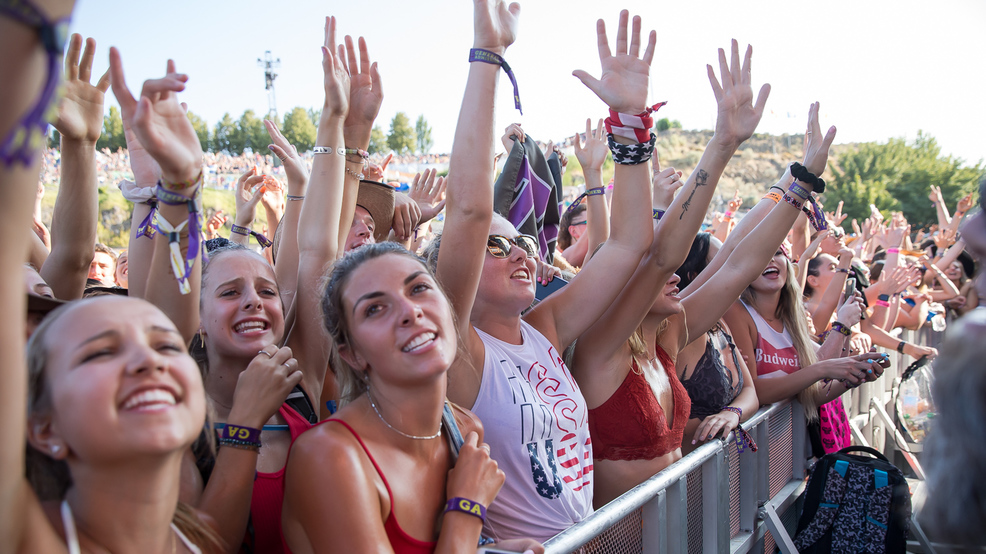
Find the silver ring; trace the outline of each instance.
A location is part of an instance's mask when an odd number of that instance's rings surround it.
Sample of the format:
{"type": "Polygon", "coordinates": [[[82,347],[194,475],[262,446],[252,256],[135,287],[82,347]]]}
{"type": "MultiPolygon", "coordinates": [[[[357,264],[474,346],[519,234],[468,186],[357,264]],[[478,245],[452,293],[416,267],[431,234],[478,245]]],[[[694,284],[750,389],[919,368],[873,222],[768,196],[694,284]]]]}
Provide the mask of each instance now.
{"type": "Polygon", "coordinates": [[[265,350],[263,350],[263,349],[259,351],[258,354],[263,354],[267,356],[270,360],[273,356],[273,354],[271,354],[265,350]]]}

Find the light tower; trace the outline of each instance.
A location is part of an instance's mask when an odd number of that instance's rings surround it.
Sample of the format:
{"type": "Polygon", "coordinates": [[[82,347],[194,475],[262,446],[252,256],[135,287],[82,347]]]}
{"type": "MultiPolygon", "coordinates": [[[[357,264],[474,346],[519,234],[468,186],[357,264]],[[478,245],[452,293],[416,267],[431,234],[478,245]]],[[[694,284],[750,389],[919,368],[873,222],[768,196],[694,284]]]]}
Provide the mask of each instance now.
{"type": "Polygon", "coordinates": [[[258,58],[257,60],[258,66],[263,67],[265,71],[265,88],[268,93],[269,112],[268,110],[267,118],[273,121],[277,119],[277,114],[274,81],[278,75],[273,71],[281,65],[280,58],[274,59],[270,51],[265,51],[264,59],[258,58]]]}

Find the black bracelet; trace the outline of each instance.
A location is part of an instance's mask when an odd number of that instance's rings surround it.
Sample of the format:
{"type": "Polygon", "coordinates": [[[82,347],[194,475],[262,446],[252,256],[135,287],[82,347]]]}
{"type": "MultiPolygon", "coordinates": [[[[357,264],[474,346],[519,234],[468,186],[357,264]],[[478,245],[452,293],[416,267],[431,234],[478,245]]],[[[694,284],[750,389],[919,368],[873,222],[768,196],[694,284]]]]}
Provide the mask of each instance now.
{"type": "Polygon", "coordinates": [[[816,176],[809,171],[804,166],[796,162],[791,165],[790,171],[793,177],[797,180],[812,186],[815,193],[820,193],[824,192],[825,186],[824,180],[816,176]]]}
{"type": "Polygon", "coordinates": [[[890,298],[890,295],[888,294],[881,294],[878,296],[878,300],[883,301],[889,302],[890,298]]]}
{"type": "Polygon", "coordinates": [[[897,352],[903,354],[906,343],[905,341],[900,341],[896,348],[897,352]]]}

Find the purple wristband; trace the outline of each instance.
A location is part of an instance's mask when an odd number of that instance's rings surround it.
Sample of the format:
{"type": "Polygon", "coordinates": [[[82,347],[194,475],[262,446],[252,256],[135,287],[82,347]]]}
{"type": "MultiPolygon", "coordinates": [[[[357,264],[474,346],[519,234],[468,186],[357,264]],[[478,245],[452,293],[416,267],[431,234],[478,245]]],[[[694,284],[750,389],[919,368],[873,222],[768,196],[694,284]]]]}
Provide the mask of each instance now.
{"type": "Polygon", "coordinates": [[[469,63],[477,61],[494,65],[498,65],[504,69],[513,86],[514,99],[516,108],[523,114],[519,96],[519,91],[516,79],[510,67],[504,59],[499,55],[493,52],[487,50],[476,48],[470,49],[469,58],[469,63]]]}
{"type": "Polygon", "coordinates": [[[741,408],[730,406],[726,406],[721,410],[724,411],[729,411],[737,414],[740,418],[741,419],[743,414],[743,410],[741,408]]]}
{"type": "Polygon", "coordinates": [[[486,515],[486,507],[479,503],[462,497],[454,497],[449,499],[446,504],[445,513],[452,511],[463,512],[477,517],[485,523],[486,515]]]}
{"type": "Polygon", "coordinates": [[[261,445],[261,430],[253,428],[242,426],[226,424],[220,430],[221,432],[220,439],[228,440],[232,440],[259,445],[261,445]]]}

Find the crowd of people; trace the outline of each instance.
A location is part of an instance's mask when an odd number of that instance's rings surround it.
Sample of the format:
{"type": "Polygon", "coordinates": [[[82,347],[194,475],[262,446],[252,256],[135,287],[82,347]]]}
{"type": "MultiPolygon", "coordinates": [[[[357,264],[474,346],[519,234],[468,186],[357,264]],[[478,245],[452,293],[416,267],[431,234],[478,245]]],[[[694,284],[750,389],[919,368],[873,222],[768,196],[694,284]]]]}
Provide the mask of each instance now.
{"type": "MultiPolygon", "coordinates": [[[[976,268],[986,254],[986,214],[974,212],[971,194],[950,213],[938,189],[929,192],[940,218],[936,229],[917,236],[902,215],[874,213],[846,236],[841,208],[826,213],[820,199],[835,126],[822,132],[818,102],[809,106],[804,153],[743,213],[737,197],[707,231],[702,227],[725,167],[759,124],[771,87],[753,88],[752,49],[732,41],[707,68],[717,116],[714,136],[690,175],[660,164],[647,88],[657,36],[624,10],[615,28],[598,21],[599,76],[579,69],[574,75],[609,107],[605,120],[591,120],[569,141],[585,175],[585,191],[573,202],[535,190],[537,223],[529,235],[496,195],[495,95],[507,50],[515,40],[521,7],[498,0],[475,1],[474,41],[446,180],[432,167],[414,177],[405,195],[384,180],[388,159],[366,153],[383,97],[380,74],[363,38],[337,40],[337,21],[326,17],[322,57],[324,96],[314,151],[301,153],[268,120],[269,155],[205,154],[178,98],[188,79],[169,59],[164,76],[131,89],[120,50],[109,49],[110,72],[92,83],[96,41],[72,35],[64,55],[53,27],[72,12],[72,2],[0,2],[0,72],[11,77],[0,93],[0,158],[3,303],[17,315],[0,324],[2,418],[0,477],[0,544],[15,552],[472,552],[486,544],[507,552],[543,553],[543,543],[707,442],[732,436],[745,447],[757,448],[742,425],[763,405],[797,397],[806,411],[813,457],[838,451],[852,441],[842,395],[880,377],[890,362],[875,346],[938,360],[943,372],[939,400],[943,430],[926,455],[966,461],[962,440],[983,444],[983,379],[961,380],[964,361],[979,375],[984,341],[976,268]],[[130,171],[120,190],[133,204],[130,246],[119,253],[95,243],[99,184],[130,171]],[[121,108],[128,148],[114,154],[96,152],[105,93],[111,88],[121,108]],[[955,322],[964,345],[944,353],[898,339],[897,330],[955,322]],[[236,214],[207,214],[200,197],[209,175],[235,172],[236,214]],[[50,230],[35,225],[40,179],[60,182],[50,230]],[[62,142],[57,153],[40,149],[49,114],[62,142]],[[611,155],[616,167],[612,183],[602,182],[602,165],[611,155]],[[254,223],[258,207],[265,208],[265,229],[254,223]]],[[[962,465],[929,462],[932,484],[965,500],[960,510],[934,490],[926,510],[935,534],[960,543],[981,542],[982,486],[956,486],[962,465]]],[[[567,161],[552,145],[532,146],[516,123],[500,137],[509,157],[523,156],[546,189],[567,161]]]]}

